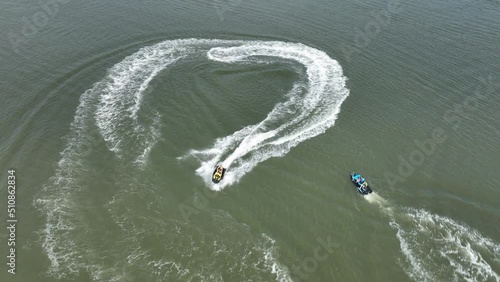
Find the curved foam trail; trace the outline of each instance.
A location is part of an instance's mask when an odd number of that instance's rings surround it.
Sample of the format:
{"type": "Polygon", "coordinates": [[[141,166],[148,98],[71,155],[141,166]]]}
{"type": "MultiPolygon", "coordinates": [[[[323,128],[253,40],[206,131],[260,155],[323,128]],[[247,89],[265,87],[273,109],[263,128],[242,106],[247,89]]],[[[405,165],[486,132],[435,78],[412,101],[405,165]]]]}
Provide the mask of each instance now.
{"type": "MultiPolygon", "coordinates": [[[[159,130],[156,122],[152,121],[153,125],[146,129],[138,120],[138,114],[143,98],[144,93],[150,82],[161,70],[177,61],[184,56],[170,50],[159,50],[155,48],[145,48],[116,65],[112,69],[108,71],[108,76],[98,84],[104,84],[103,90],[100,94],[100,102],[95,114],[97,124],[103,137],[108,142],[108,148],[116,153],[120,156],[123,146],[129,148],[131,144],[138,145],[137,151],[141,151],[144,153],[137,157],[137,162],[143,162],[152,147],[156,142],[159,130]],[[127,132],[122,129],[132,127],[135,132],[127,132]]],[[[158,118],[159,113],[155,114],[158,118]]]]}
{"type": "Polygon", "coordinates": [[[500,275],[494,271],[493,266],[500,267],[500,244],[482,235],[475,229],[446,217],[437,215],[421,209],[404,208],[396,213],[392,213],[392,209],[385,210],[390,218],[390,226],[397,230],[396,236],[400,242],[400,247],[408,265],[401,265],[409,277],[416,281],[500,281],[500,275]],[[449,271],[445,271],[436,268],[437,264],[450,266],[449,271]]]}
{"type": "Polygon", "coordinates": [[[422,209],[392,207],[389,202],[374,192],[364,197],[368,202],[378,204],[389,218],[391,227],[397,230],[396,235],[400,243],[401,250],[408,265],[401,265],[402,269],[406,272],[409,277],[416,281],[500,281],[500,276],[493,267],[500,268],[500,244],[482,235],[475,229],[446,217],[437,215],[422,209]],[[439,265],[446,265],[451,267],[448,272],[435,268],[439,265]]]}
{"type": "Polygon", "coordinates": [[[201,161],[201,165],[196,172],[203,178],[208,186],[215,190],[220,190],[239,181],[243,176],[258,164],[272,157],[282,157],[292,148],[304,141],[325,132],[329,128],[334,125],[342,103],[350,93],[346,87],[346,79],[339,64],[322,51],[297,43],[273,42],[246,42],[237,46],[212,48],[207,54],[208,58],[215,61],[227,63],[247,63],[252,60],[256,63],[262,62],[264,57],[271,61],[289,62],[293,64],[302,64],[306,69],[306,76],[303,81],[296,83],[293,88],[286,96],[289,100],[277,104],[264,120],[258,124],[249,126],[230,135],[216,139],[212,147],[202,150],[191,150],[188,155],[194,156],[201,161]],[[213,167],[218,163],[222,163],[225,167],[229,168],[223,181],[217,185],[212,185],[210,180],[213,167]]]}
{"type": "MultiPolygon", "coordinates": [[[[76,277],[83,270],[88,271],[94,281],[121,281],[130,267],[130,261],[144,259],[146,251],[136,244],[135,237],[127,241],[129,229],[124,229],[123,241],[130,243],[132,254],[124,261],[120,261],[114,266],[109,266],[103,254],[107,251],[90,244],[86,235],[92,228],[92,223],[86,221],[80,200],[81,193],[87,193],[90,189],[86,172],[94,149],[103,144],[119,158],[141,165],[147,162],[149,153],[161,137],[160,131],[161,115],[157,113],[141,115],[141,107],[151,81],[164,69],[190,56],[206,55],[215,60],[253,60],[251,56],[265,56],[299,62],[308,68],[308,82],[297,83],[288,96],[289,100],[276,106],[266,119],[258,125],[249,126],[229,136],[217,139],[213,147],[202,151],[192,151],[193,155],[205,158],[198,172],[209,180],[212,166],[224,156],[234,153],[232,157],[226,160],[231,169],[227,177],[232,184],[258,163],[272,156],[281,156],[295,145],[322,132],[332,125],[341,103],[348,94],[340,66],[324,53],[301,44],[277,42],[211,40],[197,39],[184,39],[167,41],[143,48],[109,69],[106,76],[82,94],[67,140],[55,173],[44,187],[44,191],[33,203],[47,217],[46,222],[41,231],[42,245],[49,258],[50,264],[48,274],[58,279],[76,277]],[[269,123],[285,117],[293,118],[276,129],[267,130],[269,123]],[[290,135],[285,134],[285,127],[290,127],[290,135]],[[301,100],[303,88],[307,88],[306,92],[301,100]],[[249,155],[248,159],[242,160],[242,155],[249,155]]],[[[265,264],[278,280],[287,280],[286,267],[278,264],[275,253],[265,248],[265,264]]],[[[118,217],[115,222],[121,227],[131,219],[118,217]]],[[[119,194],[130,193],[126,186],[119,194]]],[[[257,64],[267,61],[254,58],[257,64]]]]}
{"type": "Polygon", "coordinates": [[[264,120],[256,125],[252,125],[230,135],[216,140],[213,147],[202,150],[193,150],[188,154],[195,156],[203,162],[197,172],[210,185],[210,175],[214,165],[220,162],[231,169],[222,184],[212,188],[220,189],[237,181],[259,163],[269,158],[282,156],[299,143],[320,134],[333,125],[340,110],[340,106],[350,92],[345,86],[346,80],[338,63],[323,52],[299,43],[251,41],[240,41],[187,39],[168,41],[144,48],[120,62],[108,71],[108,76],[95,87],[102,88],[99,98],[100,102],[95,114],[98,127],[110,150],[114,151],[118,157],[123,157],[122,149],[127,147],[127,154],[135,154],[135,163],[145,163],[152,148],[160,137],[159,130],[154,121],[148,121],[154,125],[147,127],[138,121],[143,98],[150,82],[163,69],[189,56],[204,54],[211,60],[228,63],[266,63],[270,61],[283,61],[304,66],[306,70],[304,81],[296,83],[291,91],[286,95],[287,101],[277,104],[264,120]],[[123,130],[130,127],[134,128],[134,133],[123,130]],[[272,124],[281,123],[278,127],[272,129],[272,124]]]}
{"type": "Polygon", "coordinates": [[[102,136],[107,143],[109,149],[119,157],[124,157],[123,148],[126,148],[126,156],[135,158],[134,162],[138,164],[146,164],[150,151],[161,137],[160,130],[160,113],[153,114],[153,118],[147,115],[142,116],[151,126],[145,126],[143,122],[139,122],[142,103],[150,82],[163,70],[187,57],[205,53],[212,46],[220,44],[235,44],[241,41],[230,41],[195,39],[183,39],[162,42],[139,50],[111,68],[106,77],[95,85],[93,89],[99,97],[99,103],[95,112],[96,123],[102,136]]]}

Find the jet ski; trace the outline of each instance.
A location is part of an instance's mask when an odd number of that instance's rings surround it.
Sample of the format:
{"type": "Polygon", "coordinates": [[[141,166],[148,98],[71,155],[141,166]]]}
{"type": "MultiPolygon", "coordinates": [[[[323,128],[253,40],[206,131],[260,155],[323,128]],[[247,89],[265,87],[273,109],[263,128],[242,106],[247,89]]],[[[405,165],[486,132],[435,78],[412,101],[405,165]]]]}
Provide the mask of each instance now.
{"type": "Polygon", "coordinates": [[[222,168],[224,167],[221,165],[217,165],[212,175],[212,182],[215,183],[219,183],[222,179],[223,178],[226,171],[226,168],[222,168]]]}
{"type": "Polygon", "coordinates": [[[360,174],[352,172],[350,175],[351,177],[351,181],[355,184],[357,188],[359,193],[365,195],[372,193],[372,190],[369,186],[366,180],[360,174]]]}

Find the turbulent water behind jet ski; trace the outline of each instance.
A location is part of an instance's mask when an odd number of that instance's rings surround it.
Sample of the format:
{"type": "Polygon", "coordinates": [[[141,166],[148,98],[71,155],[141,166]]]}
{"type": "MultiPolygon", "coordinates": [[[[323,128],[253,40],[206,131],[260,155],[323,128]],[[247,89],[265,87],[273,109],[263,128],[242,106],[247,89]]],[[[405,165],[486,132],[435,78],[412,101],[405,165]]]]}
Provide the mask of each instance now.
{"type": "MultiPolygon", "coordinates": [[[[341,68],[338,63],[323,52],[299,43],[189,39],[182,39],[163,42],[143,48],[109,69],[106,76],[82,94],[56,173],[44,187],[44,193],[35,201],[35,205],[48,217],[42,232],[43,246],[50,260],[49,274],[57,278],[72,277],[84,269],[96,280],[119,280],[135,267],[141,271],[152,271],[157,274],[175,280],[202,275],[221,275],[201,256],[187,266],[172,258],[156,259],[148,249],[144,249],[139,240],[145,233],[151,236],[173,232],[169,238],[177,236],[174,231],[182,227],[182,222],[169,221],[170,227],[166,229],[162,218],[157,219],[162,228],[150,227],[134,221],[140,211],[129,212],[127,203],[136,199],[137,188],[145,184],[131,175],[142,175],[128,170],[141,170],[148,162],[150,152],[161,138],[169,138],[161,129],[161,119],[166,113],[155,111],[141,116],[141,109],[149,84],[161,71],[190,57],[196,56],[227,64],[272,62],[277,61],[290,64],[301,64],[306,70],[306,76],[296,82],[290,93],[275,93],[285,96],[287,100],[276,105],[264,120],[227,136],[216,139],[211,147],[201,150],[191,150],[179,159],[195,156],[202,161],[196,172],[209,184],[214,164],[221,162],[231,170],[221,185],[210,188],[219,189],[236,182],[259,163],[269,158],[282,156],[299,143],[320,134],[333,125],[342,103],[348,94],[341,68]],[[91,189],[88,172],[91,159],[98,157],[98,149],[104,145],[118,161],[116,171],[119,183],[109,183],[110,187],[117,185],[121,188],[104,207],[109,217],[101,217],[110,220],[122,228],[119,239],[125,246],[125,259],[116,261],[114,267],[108,267],[106,258],[113,255],[103,250],[107,248],[94,240],[90,246],[88,237],[101,236],[99,231],[91,228],[92,222],[86,219],[86,207],[95,204],[81,205],[78,195],[87,194],[91,189]],[[206,269],[207,273],[196,273],[196,269],[206,269]]],[[[265,280],[272,276],[281,281],[289,280],[287,268],[278,261],[273,239],[265,234],[250,241],[242,249],[253,253],[237,267],[245,270],[247,265],[255,265],[253,280],[265,280]]],[[[199,242],[189,239],[180,248],[184,249],[183,255],[199,242]]],[[[244,236],[251,237],[246,227],[237,226],[244,236]]],[[[154,188],[150,187],[138,194],[145,196],[154,188]]],[[[238,252],[242,246],[232,246],[230,252],[238,252]]],[[[226,234],[205,234],[219,238],[226,234]]],[[[191,233],[196,233],[197,229],[192,227],[191,233]]],[[[227,218],[226,224],[235,221],[227,218]]]]}
{"type": "Polygon", "coordinates": [[[203,150],[194,149],[180,159],[190,156],[194,156],[201,161],[201,165],[196,171],[212,189],[219,190],[238,181],[256,165],[272,157],[280,157],[286,154],[291,148],[308,139],[323,133],[334,124],[341,105],[350,92],[345,86],[346,81],[339,64],[325,53],[316,49],[301,44],[278,42],[247,42],[237,46],[211,48],[207,54],[208,58],[215,61],[227,63],[262,63],[264,58],[271,62],[276,60],[303,65],[306,70],[306,74],[301,81],[296,82],[290,92],[286,94],[287,100],[277,104],[264,120],[257,124],[250,125],[230,135],[216,139],[212,146],[203,150]],[[211,186],[210,179],[213,168],[218,163],[229,169],[223,181],[219,184],[211,186]]]}

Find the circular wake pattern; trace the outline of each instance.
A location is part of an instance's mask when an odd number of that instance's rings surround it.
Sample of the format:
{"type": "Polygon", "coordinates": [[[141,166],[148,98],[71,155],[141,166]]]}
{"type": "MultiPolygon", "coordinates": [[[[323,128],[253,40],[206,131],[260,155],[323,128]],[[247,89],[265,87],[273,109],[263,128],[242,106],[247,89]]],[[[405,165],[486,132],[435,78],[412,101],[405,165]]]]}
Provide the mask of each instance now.
{"type": "Polygon", "coordinates": [[[219,190],[238,181],[248,172],[259,163],[271,158],[284,156],[291,148],[304,141],[325,132],[329,128],[333,126],[342,103],[350,93],[346,87],[346,79],[339,64],[325,53],[316,49],[301,44],[278,42],[252,42],[230,47],[216,47],[208,50],[208,58],[215,61],[227,63],[257,63],[266,62],[261,59],[265,58],[303,65],[306,70],[306,77],[301,81],[297,82],[287,95],[287,101],[277,104],[264,120],[257,124],[248,126],[230,135],[216,139],[212,147],[201,150],[192,150],[183,158],[193,156],[201,161],[201,166],[196,170],[208,186],[215,190],[219,190]],[[211,176],[214,166],[221,162],[228,170],[224,179],[220,184],[212,185],[211,176]]]}
{"type": "Polygon", "coordinates": [[[109,69],[106,76],[82,94],[56,171],[34,203],[46,217],[46,223],[41,232],[41,243],[50,261],[48,275],[55,278],[69,278],[81,275],[83,269],[94,281],[129,281],[136,278],[150,281],[209,280],[250,281],[290,280],[287,268],[278,261],[279,255],[273,239],[264,234],[255,237],[245,226],[231,218],[217,220],[218,211],[208,211],[209,218],[189,225],[171,215],[178,211],[173,200],[159,198],[157,187],[145,177],[142,168],[147,162],[151,150],[162,137],[161,118],[169,113],[149,112],[142,105],[150,83],[161,71],[187,58],[198,57],[224,63],[257,63],[277,62],[303,66],[306,70],[305,74],[286,95],[287,100],[276,105],[264,120],[227,136],[216,139],[212,147],[202,150],[191,150],[185,157],[194,156],[202,161],[197,173],[209,184],[212,167],[219,162],[230,168],[221,186],[211,187],[216,190],[236,182],[259,163],[269,158],[282,156],[299,143],[322,133],[334,124],[341,105],[348,95],[341,69],[338,63],[323,52],[299,43],[186,39],[167,41],[143,48],[109,69]],[[96,161],[105,160],[113,168],[103,172],[93,168],[96,161]],[[217,230],[207,234],[210,227],[200,228],[195,224],[213,223],[217,230]],[[233,240],[224,240],[225,236],[246,239],[238,244],[233,240]],[[213,246],[208,253],[199,251],[208,244],[213,246]],[[162,242],[163,249],[151,245],[151,242],[162,242]],[[115,193],[105,198],[100,193],[115,193]],[[173,249],[172,241],[177,242],[177,250],[173,249]],[[173,207],[166,205],[169,200],[173,207]],[[168,212],[161,209],[170,208],[168,212]]]}
{"type": "Polygon", "coordinates": [[[416,281],[500,281],[500,275],[494,271],[494,267],[500,269],[500,245],[492,240],[481,235],[478,231],[457,222],[449,218],[433,214],[427,211],[419,209],[406,209],[400,216],[392,217],[390,225],[397,230],[397,237],[400,242],[401,249],[409,266],[401,265],[408,275],[416,281]],[[438,270],[436,266],[443,266],[438,270]]]}

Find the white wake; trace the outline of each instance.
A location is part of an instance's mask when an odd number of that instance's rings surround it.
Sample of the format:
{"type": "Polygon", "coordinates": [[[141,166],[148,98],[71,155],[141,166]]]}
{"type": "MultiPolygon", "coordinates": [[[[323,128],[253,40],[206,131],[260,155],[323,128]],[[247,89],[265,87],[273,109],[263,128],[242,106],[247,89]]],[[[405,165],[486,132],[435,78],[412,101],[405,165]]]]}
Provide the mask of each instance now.
{"type": "Polygon", "coordinates": [[[403,266],[408,275],[416,281],[500,281],[500,276],[493,267],[500,268],[500,245],[491,239],[484,236],[474,229],[447,217],[433,214],[425,210],[406,208],[400,216],[392,218],[390,225],[397,230],[397,237],[400,242],[400,246],[409,267],[403,266]]]}
{"type": "Polygon", "coordinates": [[[468,281],[472,282],[487,281],[500,281],[500,276],[495,269],[500,269],[500,244],[483,235],[478,231],[464,224],[447,217],[434,214],[426,210],[402,207],[392,207],[389,201],[373,193],[363,198],[372,203],[378,204],[389,219],[390,226],[396,230],[396,236],[399,241],[404,260],[400,261],[400,265],[410,278],[416,281],[468,281]]]}
{"type": "MultiPolygon", "coordinates": [[[[96,192],[88,181],[96,176],[90,161],[100,156],[103,148],[107,148],[121,164],[133,164],[139,169],[147,162],[152,149],[162,137],[161,118],[169,113],[147,112],[142,106],[150,83],[163,70],[189,57],[200,56],[214,61],[228,63],[256,63],[277,62],[302,65],[306,70],[306,74],[286,95],[287,100],[276,105],[264,120],[227,136],[216,139],[213,145],[203,150],[191,150],[184,157],[194,156],[202,161],[196,172],[209,184],[212,167],[220,161],[230,169],[221,186],[210,188],[219,189],[236,182],[259,163],[269,158],[282,156],[299,143],[322,133],[334,124],[341,105],[349,93],[345,86],[346,80],[338,63],[323,52],[299,43],[189,39],[165,41],[139,50],[108,70],[107,75],[82,94],[67,140],[55,173],[33,204],[46,215],[46,223],[41,232],[42,245],[50,260],[49,275],[59,279],[76,276],[83,270],[87,270],[93,280],[121,280],[121,275],[127,275],[129,269],[138,265],[136,259],[143,258],[144,270],[162,267],[146,260],[148,250],[142,249],[137,238],[147,233],[156,234],[154,230],[140,229],[141,233],[130,233],[133,228],[123,228],[120,242],[132,253],[127,260],[120,260],[113,266],[108,265],[108,257],[111,251],[88,238],[100,238],[102,230],[95,230],[91,221],[92,199],[82,203],[83,195],[96,192]]],[[[255,280],[261,280],[266,271],[275,276],[276,280],[285,281],[289,279],[286,267],[280,264],[272,239],[267,237],[248,247],[252,254],[252,259],[235,267],[256,261],[264,267],[257,269],[255,280]],[[259,258],[263,253],[264,262],[259,258]],[[262,246],[261,241],[268,242],[262,246]]],[[[135,198],[133,183],[128,183],[124,178],[120,191],[108,205],[111,210],[128,210],[128,205],[120,203],[119,199],[135,198]]],[[[134,226],[134,217],[115,216],[102,218],[112,220],[119,226],[134,226]]],[[[161,263],[169,268],[177,268],[181,264],[169,261],[161,263]]],[[[213,266],[201,262],[199,267],[208,269],[213,266]]],[[[115,187],[116,183],[107,182],[104,186],[115,187]]],[[[179,267],[179,276],[188,273],[179,267]]],[[[116,172],[121,176],[128,172],[116,172]]],[[[117,245],[119,251],[123,249],[121,245],[117,245]]]]}
{"type": "Polygon", "coordinates": [[[211,189],[220,190],[239,181],[243,176],[258,164],[272,157],[282,157],[292,148],[302,142],[323,133],[334,124],[342,103],[350,93],[346,87],[346,79],[343,75],[341,66],[324,52],[298,43],[270,42],[246,42],[237,46],[211,48],[207,54],[209,59],[220,62],[229,63],[262,63],[264,58],[271,62],[276,61],[294,64],[301,64],[306,70],[306,76],[301,81],[297,81],[290,92],[286,94],[287,100],[277,104],[264,120],[257,124],[250,125],[230,135],[216,139],[213,145],[202,150],[194,149],[180,159],[192,156],[200,160],[200,166],[196,171],[211,189]],[[220,184],[214,185],[210,182],[214,166],[221,162],[228,170],[225,177],[220,184]]]}

